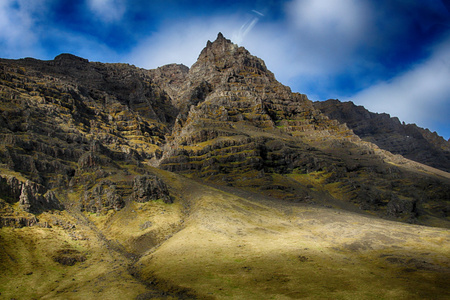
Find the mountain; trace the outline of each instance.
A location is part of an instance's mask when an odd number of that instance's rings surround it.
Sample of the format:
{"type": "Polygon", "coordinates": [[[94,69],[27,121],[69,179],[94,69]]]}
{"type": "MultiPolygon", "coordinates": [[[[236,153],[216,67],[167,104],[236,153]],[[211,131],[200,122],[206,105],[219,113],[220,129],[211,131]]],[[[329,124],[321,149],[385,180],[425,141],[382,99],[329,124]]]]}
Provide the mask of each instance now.
{"type": "Polygon", "coordinates": [[[385,150],[389,151],[394,154],[398,154],[410,159],[445,171],[450,173],[450,142],[426,129],[421,128],[414,124],[405,124],[400,123],[399,119],[386,114],[371,113],[363,107],[354,105],[352,102],[341,102],[337,100],[328,100],[321,102],[314,102],[314,106],[331,119],[337,120],[341,123],[345,123],[357,135],[363,140],[373,143],[385,150]]]}
{"type": "Polygon", "coordinates": [[[447,171],[448,142],[416,126],[402,125],[383,115],[374,114],[353,105],[336,101],[317,103],[279,83],[261,60],[219,34],[214,42],[209,41],[192,67],[174,64],[147,71],[130,65],[93,62],[70,54],[62,54],[49,62],[30,58],[0,61],[0,264],[4,274],[0,280],[0,295],[8,298],[92,298],[100,296],[121,299],[260,298],[345,297],[356,294],[364,298],[420,298],[449,296],[443,283],[450,270],[448,244],[450,221],[450,175],[447,171]],[[417,292],[406,288],[407,281],[417,284],[417,292]]]}

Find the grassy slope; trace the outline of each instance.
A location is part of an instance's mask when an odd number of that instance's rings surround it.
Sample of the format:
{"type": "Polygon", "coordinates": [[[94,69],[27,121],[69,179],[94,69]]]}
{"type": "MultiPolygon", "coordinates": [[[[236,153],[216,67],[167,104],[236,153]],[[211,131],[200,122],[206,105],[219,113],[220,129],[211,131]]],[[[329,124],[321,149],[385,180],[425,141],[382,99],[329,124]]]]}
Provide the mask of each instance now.
{"type": "Polygon", "coordinates": [[[403,224],[326,208],[294,204],[255,197],[251,200],[247,193],[245,198],[195,183],[189,182],[182,194],[192,202],[192,209],[185,228],[177,233],[154,252],[142,257],[139,263],[143,278],[160,278],[161,284],[173,285],[191,289],[203,296],[221,299],[279,299],[302,298],[358,299],[405,299],[444,298],[450,296],[448,289],[450,270],[450,230],[403,224]]]}
{"type": "Polygon", "coordinates": [[[77,224],[75,228],[58,225],[48,228],[35,227],[18,229],[0,228],[0,298],[30,299],[34,298],[89,299],[100,297],[108,299],[133,299],[139,295],[156,296],[166,299],[176,298],[190,290],[201,298],[234,299],[287,299],[310,298],[349,299],[442,299],[450,296],[448,289],[450,270],[450,230],[398,223],[318,206],[290,203],[230,188],[219,190],[165,171],[155,170],[171,187],[171,192],[176,200],[174,204],[165,204],[158,201],[144,204],[132,203],[121,211],[102,216],[87,213],[86,218],[74,212],[49,213],[39,216],[41,221],[59,220],[65,224],[77,224]],[[74,249],[85,255],[87,259],[72,266],[62,266],[52,259],[60,249],[74,249]],[[161,293],[152,293],[152,289],[165,290],[172,293],[163,297],[161,293]],[[130,268],[139,273],[139,280],[129,274],[130,268]],[[141,280],[156,283],[149,286],[142,284],[141,280]],[[83,238],[74,241],[73,235],[83,238]]]}
{"type": "MultiPolygon", "coordinates": [[[[50,228],[26,227],[18,229],[0,228],[0,267],[2,271],[0,277],[0,299],[93,299],[100,296],[109,299],[132,299],[147,289],[143,284],[134,279],[127,271],[129,261],[114,251],[108,249],[105,243],[91,230],[85,226],[77,224],[75,228],[65,229],[60,226],[54,226],[50,228]],[[60,264],[52,259],[58,256],[58,251],[67,249],[79,251],[87,259],[72,266],[60,264]],[[77,240],[73,239],[74,234],[82,238],[77,240]]],[[[75,224],[76,220],[64,212],[56,215],[40,215],[41,220],[56,218],[65,224],[75,224]]]]}

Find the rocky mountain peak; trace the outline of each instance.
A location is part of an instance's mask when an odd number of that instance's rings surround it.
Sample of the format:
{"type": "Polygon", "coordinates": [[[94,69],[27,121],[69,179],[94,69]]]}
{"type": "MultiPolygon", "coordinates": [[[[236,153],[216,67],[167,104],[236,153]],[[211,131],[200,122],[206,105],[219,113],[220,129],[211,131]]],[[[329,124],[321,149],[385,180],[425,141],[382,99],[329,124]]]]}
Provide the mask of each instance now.
{"type": "Polygon", "coordinates": [[[237,45],[231,42],[231,40],[225,38],[221,32],[219,32],[218,36],[214,42],[208,41],[206,46],[201,53],[199,57],[199,59],[203,57],[214,56],[221,56],[232,53],[239,47],[237,45]]]}
{"type": "Polygon", "coordinates": [[[192,77],[197,78],[201,77],[207,81],[214,82],[220,81],[219,77],[223,79],[224,76],[245,75],[252,74],[256,76],[262,75],[267,76],[271,79],[275,79],[273,75],[267,68],[263,60],[250,54],[244,47],[240,47],[224,37],[220,32],[214,42],[208,41],[206,46],[201,52],[197,61],[192,67],[190,71],[192,77]]]}

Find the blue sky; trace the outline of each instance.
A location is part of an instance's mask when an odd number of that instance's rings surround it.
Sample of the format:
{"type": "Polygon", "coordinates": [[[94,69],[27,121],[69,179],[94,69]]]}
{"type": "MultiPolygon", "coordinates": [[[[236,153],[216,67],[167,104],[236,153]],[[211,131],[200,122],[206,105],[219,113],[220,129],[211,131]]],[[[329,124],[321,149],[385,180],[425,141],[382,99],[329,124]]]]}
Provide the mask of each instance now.
{"type": "Polygon", "coordinates": [[[214,1],[138,0],[0,0],[0,58],[32,57],[49,61],[61,53],[71,53],[93,61],[130,63],[143,68],[154,68],[170,63],[182,63],[191,67],[208,40],[214,40],[219,32],[262,59],[280,82],[291,87],[292,91],[307,94],[311,100],[325,100],[331,98],[353,102],[375,112],[385,112],[407,123],[413,123],[436,132],[448,140],[450,135],[450,0],[288,0],[284,1],[266,0],[214,1]]]}

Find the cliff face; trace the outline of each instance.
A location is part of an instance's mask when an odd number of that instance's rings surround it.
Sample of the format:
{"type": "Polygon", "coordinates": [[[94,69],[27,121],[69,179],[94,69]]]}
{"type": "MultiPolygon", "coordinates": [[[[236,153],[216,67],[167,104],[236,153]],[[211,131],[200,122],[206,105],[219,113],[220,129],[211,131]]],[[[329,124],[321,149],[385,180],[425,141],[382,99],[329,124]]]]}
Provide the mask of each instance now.
{"type": "MultiPolygon", "coordinates": [[[[179,115],[159,163],[159,167],[172,171],[184,172],[189,175],[207,178],[217,182],[222,181],[232,184],[244,185],[256,178],[266,179],[272,182],[272,175],[264,176],[265,172],[272,173],[289,173],[298,168],[317,170],[328,163],[321,159],[319,154],[309,151],[312,147],[309,142],[319,139],[340,138],[346,141],[359,141],[346,127],[335,121],[331,121],[315,109],[305,95],[291,93],[290,89],[276,81],[273,74],[267,69],[263,61],[251,55],[243,48],[239,48],[220,34],[214,43],[209,42],[189,72],[186,85],[188,98],[181,102],[190,104],[190,108],[179,115]]],[[[270,188],[270,183],[260,181],[261,187],[270,188]]]]}
{"type": "Polygon", "coordinates": [[[187,85],[194,91],[201,90],[200,96],[194,99],[188,112],[180,114],[163,150],[163,155],[158,167],[218,184],[223,184],[252,190],[293,201],[329,203],[342,207],[356,207],[383,215],[413,221],[419,215],[424,214],[421,202],[436,201],[441,203],[436,211],[447,211],[448,188],[447,183],[440,187],[433,201],[425,191],[428,180],[395,165],[412,163],[379,148],[374,144],[363,140],[344,124],[325,115],[304,95],[291,93],[290,89],[277,82],[271,72],[267,70],[263,62],[219,35],[216,41],[207,45],[189,72],[187,85]]]}
{"type": "Polygon", "coordinates": [[[279,83],[261,60],[219,34],[215,42],[208,42],[192,68],[181,65],[167,65],[154,70],[143,70],[130,65],[95,63],[66,53],[50,61],[27,60],[0,60],[0,169],[3,174],[13,174],[20,178],[20,184],[1,183],[2,210],[21,210],[25,213],[64,208],[101,214],[125,208],[127,203],[160,200],[171,204],[170,183],[159,179],[152,166],[215,184],[231,186],[290,201],[314,203],[359,211],[366,211],[385,217],[426,224],[437,218],[447,225],[450,210],[448,204],[450,189],[448,174],[440,175],[423,171],[423,167],[390,152],[401,154],[412,159],[430,155],[419,161],[446,170],[446,162],[438,166],[440,155],[448,158],[444,142],[436,153],[405,142],[412,136],[418,141],[416,131],[427,141],[439,139],[418,128],[406,127],[382,115],[375,115],[359,108],[351,108],[351,121],[346,120],[345,105],[337,102],[313,103],[304,95],[296,93],[279,83]],[[18,186],[30,188],[20,192],[18,186]],[[21,207],[13,206],[20,201],[21,207]]]}
{"type": "Polygon", "coordinates": [[[383,149],[410,159],[445,171],[450,173],[450,142],[431,132],[427,129],[420,128],[414,124],[401,124],[397,117],[391,117],[387,114],[383,114],[371,113],[361,106],[357,106],[350,102],[341,102],[337,100],[329,100],[322,102],[314,102],[314,107],[318,109],[325,115],[347,125],[357,135],[363,140],[373,143],[383,149]]]}

